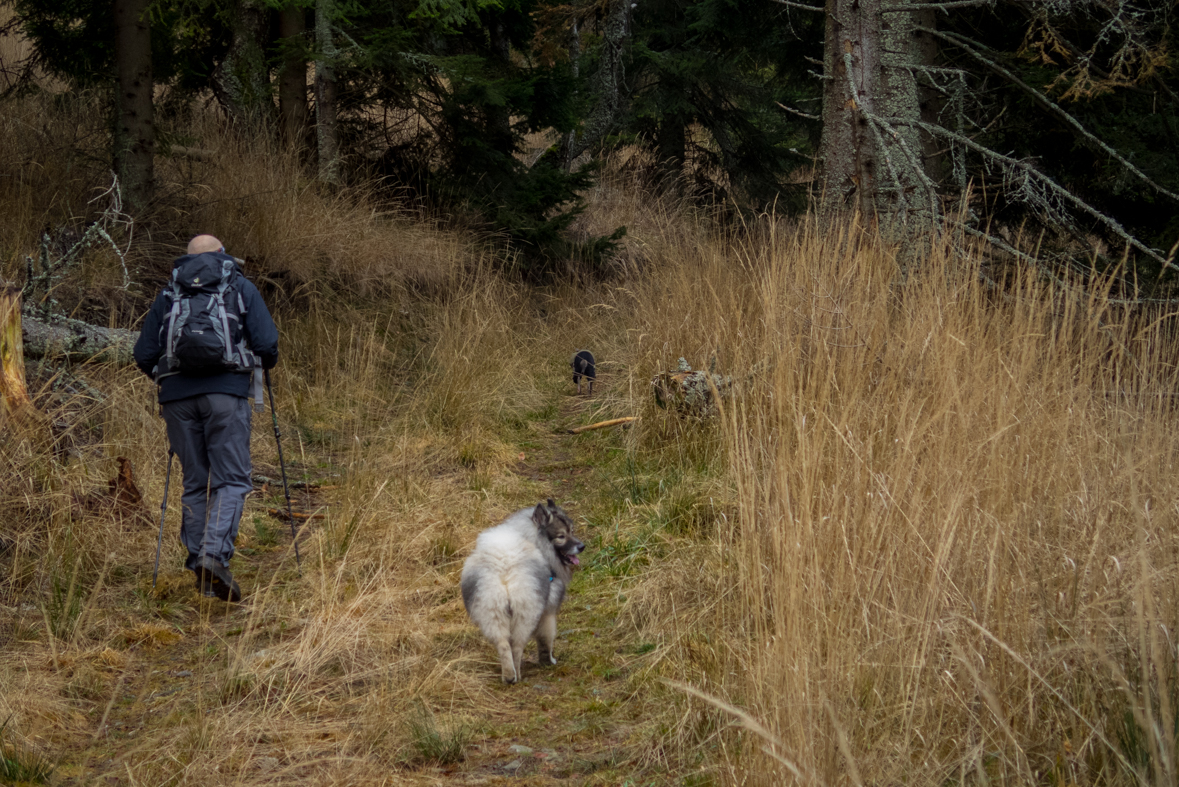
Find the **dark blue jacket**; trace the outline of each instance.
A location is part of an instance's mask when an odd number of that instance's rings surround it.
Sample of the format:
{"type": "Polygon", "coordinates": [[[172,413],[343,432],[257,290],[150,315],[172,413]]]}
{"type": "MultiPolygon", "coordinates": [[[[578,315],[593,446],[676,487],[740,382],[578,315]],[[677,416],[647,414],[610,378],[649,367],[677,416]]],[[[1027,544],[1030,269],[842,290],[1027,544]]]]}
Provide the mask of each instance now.
{"type": "MultiPolygon", "coordinates": [[[[243,319],[243,335],[252,350],[259,358],[265,370],[274,367],[278,358],[278,330],[257,288],[242,276],[240,291],[245,308],[243,319]]],[[[162,403],[210,393],[220,393],[249,398],[252,374],[231,372],[208,376],[192,377],[177,374],[162,378],[158,401],[162,403]]],[[[170,302],[162,290],[155,300],[145,320],[133,352],[137,366],[150,377],[163,352],[166,339],[160,333],[166,324],[170,302]]],[[[185,255],[174,261],[174,268],[200,255],[185,255]]],[[[233,259],[229,254],[206,252],[218,260],[233,259]]]]}

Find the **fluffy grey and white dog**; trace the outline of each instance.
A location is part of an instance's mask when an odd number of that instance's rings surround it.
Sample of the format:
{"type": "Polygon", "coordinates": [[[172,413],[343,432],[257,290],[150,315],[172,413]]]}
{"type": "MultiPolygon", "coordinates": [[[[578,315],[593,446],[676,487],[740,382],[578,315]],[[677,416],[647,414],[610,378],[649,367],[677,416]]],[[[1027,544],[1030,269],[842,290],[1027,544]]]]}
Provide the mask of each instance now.
{"type": "Polygon", "coordinates": [[[584,544],[575,537],[573,521],[550,499],[534,507],[517,511],[500,524],[484,531],[478,536],[474,550],[464,563],[461,578],[462,597],[469,616],[499,653],[503,681],[510,684],[520,680],[523,651],[528,641],[536,636],[540,664],[557,664],[552,651],[557,629],[557,615],[584,544]]]}

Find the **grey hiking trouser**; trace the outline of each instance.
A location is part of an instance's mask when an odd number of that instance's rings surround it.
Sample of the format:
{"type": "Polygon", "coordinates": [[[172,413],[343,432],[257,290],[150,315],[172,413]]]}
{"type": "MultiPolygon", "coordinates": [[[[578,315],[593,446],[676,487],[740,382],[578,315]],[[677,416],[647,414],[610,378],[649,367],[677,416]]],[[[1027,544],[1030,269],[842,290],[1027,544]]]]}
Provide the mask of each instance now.
{"type": "Polygon", "coordinates": [[[204,394],[162,404],[170,447],[180,460],[183,472],[181,540],[189,552],[185,568],[194,569],[200,556],[207,555],[227,566],[232,556],[246,496],[252,490],[250,450],[251,412],[249,399],[226,394],[204,394]]]}

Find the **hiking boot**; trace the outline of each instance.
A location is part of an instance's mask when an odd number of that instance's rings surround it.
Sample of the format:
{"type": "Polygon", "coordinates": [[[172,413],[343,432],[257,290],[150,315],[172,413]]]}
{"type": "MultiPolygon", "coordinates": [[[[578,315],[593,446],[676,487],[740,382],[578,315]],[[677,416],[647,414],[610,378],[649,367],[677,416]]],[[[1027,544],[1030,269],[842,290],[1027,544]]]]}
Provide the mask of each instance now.
{"type": "Polygon", "coordinates": [[[206,556],[199,559],[197,566],[193,569],[203,595],[216,597],[223,601],[234,602],[240,601],[242,596],[238,585],[229,570],[218,561],[206,556]]]}

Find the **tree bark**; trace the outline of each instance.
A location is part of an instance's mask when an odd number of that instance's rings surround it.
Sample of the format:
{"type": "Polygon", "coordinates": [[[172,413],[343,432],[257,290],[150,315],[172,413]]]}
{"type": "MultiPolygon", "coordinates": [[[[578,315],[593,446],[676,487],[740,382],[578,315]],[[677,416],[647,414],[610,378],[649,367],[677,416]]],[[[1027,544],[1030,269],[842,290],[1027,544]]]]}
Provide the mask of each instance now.
{"type": "MultiPolygon", "coordinates": [[[[569,52],[572,74],[575,79],[580,76],[581,52],[580,27],[579,18],[575,15],[572,20],[569,43],[569,52]]],[[[567,172],[571,171],[573,160],[570,155],[577,140],[577,133],[575,128],[566,134],[561,144],[560,152],[563,169],[567,172]]]]}
{"type": "Polygon", "coordinates": [[[611,0],[607,17],[604,22],[602,41],[603,49],[595,79],[595,103],[579,133],[570,135],[563,156],[564,161],[571,162],[615,129],[626,108],[626,92],[624,84],[624,55],[631,38],[631,10],[632,0],[611,0]]]}
{"type": "MultiPolygon", "coordinates": [[[[511,65],[511,46],[502,13],[492,13],[488,28],[490,51],[493,60],[497,62],[500,77],[509,73],[511,65]]],[[[503,149],[510,150],[517,144],[512,135],[510,110],[505,106],[494,106],[488,105],[486,109],[489,129],[494,136],[493,146],[499,148],[501,144],[503,149]]]]}
{"type": "Polygon", "coordinates": [[[291,2],[280,11],[280,37],[282,41],[282,64],[278,77],[280,127],[283,140],[289,145],[302,149],[309,120],[307,86],[307,62],[304,54],[305,46],[306,22],[304,9],[291,2]]]}
{"type": "Polygon", "coordinates": [[[17,318],[21,331],[24,356],[32,358],[63,356],[75,360],[97,360],[125,364],[133,362],[132,350],[138,335],[135,331],[98,326],[78,320],[59,316],[52,316],[47,319],[40,316],[35,308],[26,305],[23,310],[23,322],[17,318]]]}
{"type": "Polygon", "coordinates": [[[895,9],[908,0],[828,0],[824,69],[825,73],[821,154],[826,185],[822,208],[826,217],[854,210],[877,221],[885,237],[895,241],[910,239],[927,230],[937,214],[936,195],[924,170],[924,149],[918,130],[913,125],[888,126],[882,118],[921,119],[916,70],[921,65],[914,37],[914,13],[895,9]]]}
{"type": "Polygon", "coordinates": [[[266,42],[269,26],[269,11],[256,0],[238,0],[234,3],[232,24],[233,32],[231,46],[214,73],[214,82],[217,96],[229,116],[236,122],[248,129],[268,120],[272,121],[274,110],[266,52],[266,42]]]}
{"type": "Polygon", "coordinates": [[[131,212],[141,212],[152,199],[154,188],[154,155],[155,151],[152,66],[150,28],[146,15],[149,0],[114,0],[116,77],[116,111],[113,161],[131,212]]]}
{"type": "Polygon", "coordinates": [[[332,32],[333,0],[317,0],[315,14],[316,56],[315,83],[315,99],[318,166],[318,180],[334,186],[340,184],[340,151],[336,101],[337,91],[334,63],[338,54],[333,39],[332,32]]]}
{"type": "Polygon", "coordinates": [[[21,290],[15,286],[0,281],[0,406],[0,415],[11,413],[29,403],[24,371],[24,357],[21,324],[21,290]]]}

